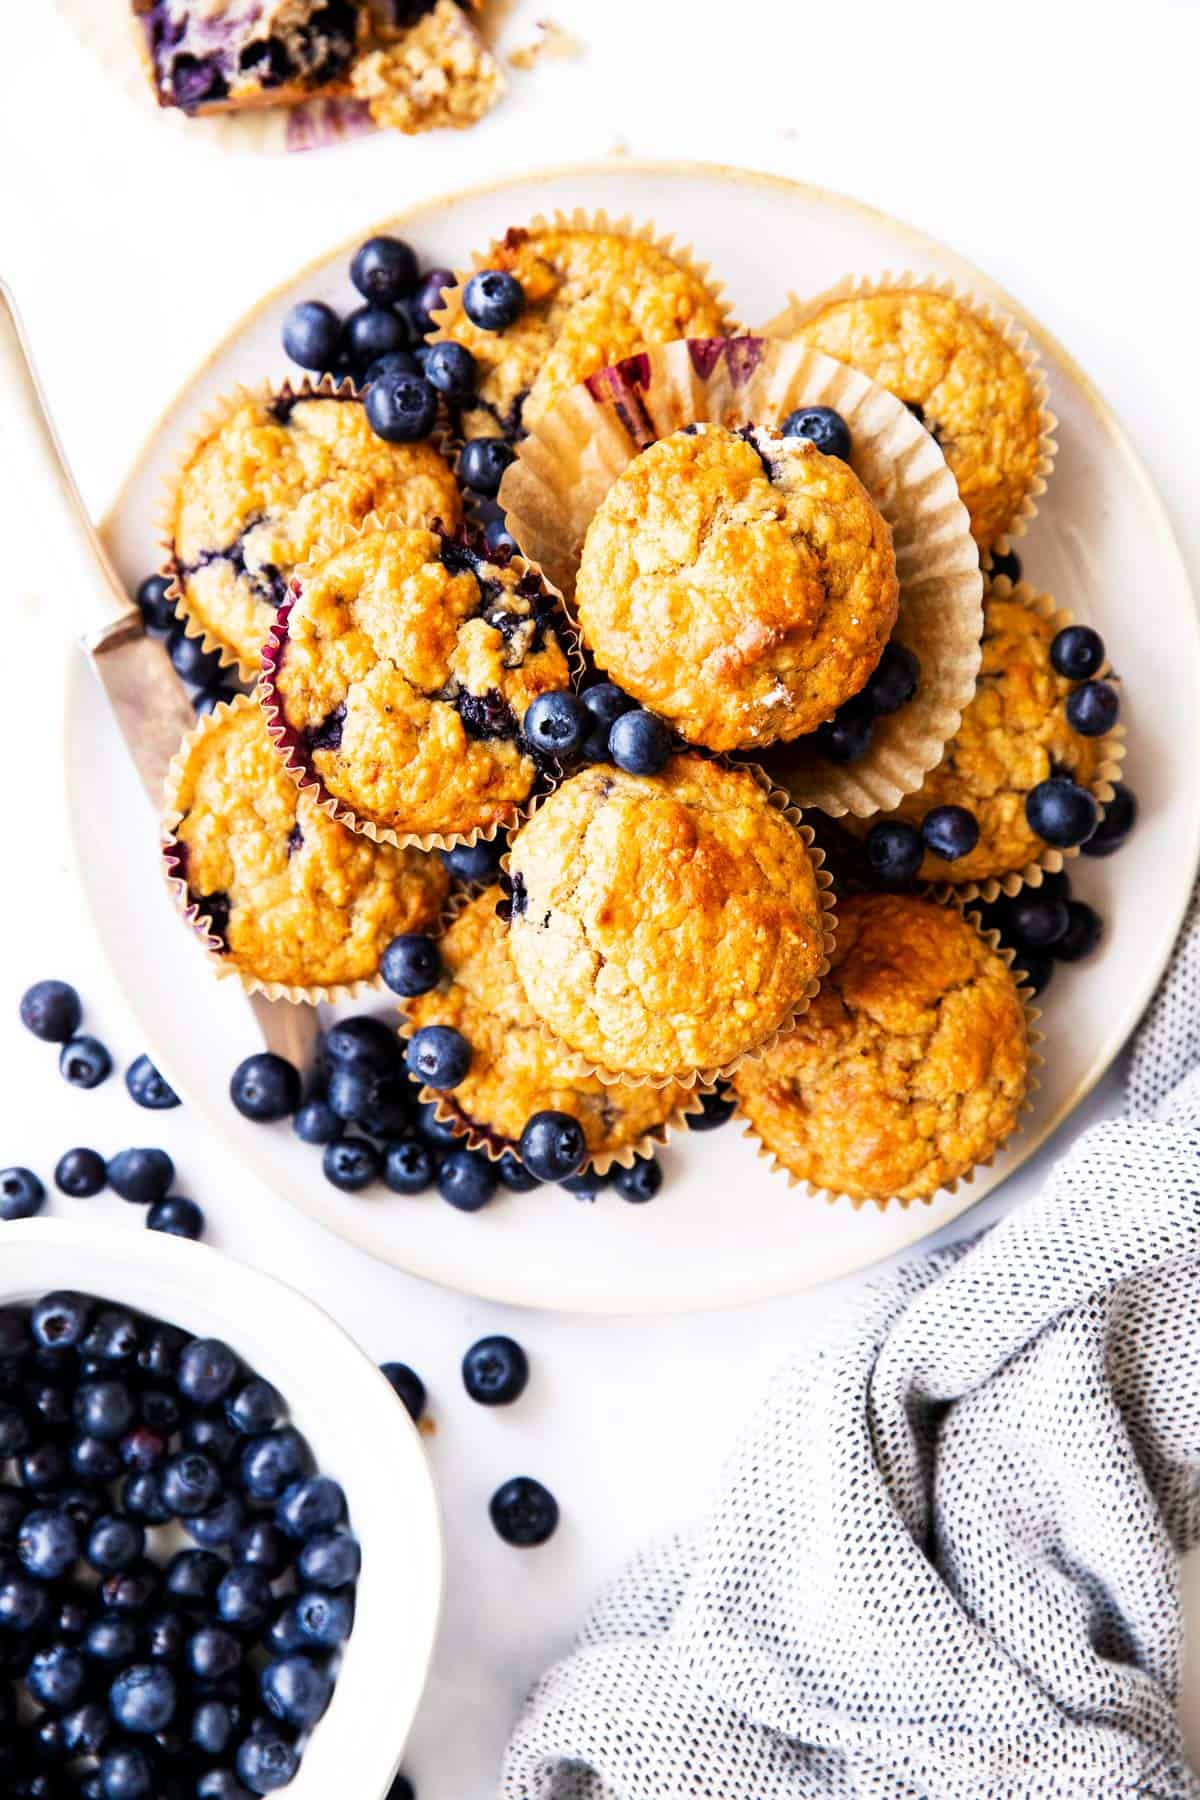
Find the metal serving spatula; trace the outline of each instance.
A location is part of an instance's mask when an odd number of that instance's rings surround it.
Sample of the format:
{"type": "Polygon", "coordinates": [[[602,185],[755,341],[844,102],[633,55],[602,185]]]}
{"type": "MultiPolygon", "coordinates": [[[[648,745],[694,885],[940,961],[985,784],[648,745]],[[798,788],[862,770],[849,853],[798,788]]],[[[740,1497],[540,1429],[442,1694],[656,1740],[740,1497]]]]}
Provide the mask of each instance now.
{"type": "MultiPolygon", "coordinates": [[[[161,643],[147,635],[139,608],[126,591],[86,511],[55,432],[11,293],[0,279],[0,451],[33,514],[43,519],[47,554],[56,559],[60,593],[69,594],[84,624],[81,644],[105,692],[117,725],[156,814],[160,811],[167,766],[182,738],[196,723],[193,706],[161,643]]],[[[251,1001],[269,1046],[305,1069],[314,1051],[318,1028],[315,1008],[255,997],[251,1001]]]]}

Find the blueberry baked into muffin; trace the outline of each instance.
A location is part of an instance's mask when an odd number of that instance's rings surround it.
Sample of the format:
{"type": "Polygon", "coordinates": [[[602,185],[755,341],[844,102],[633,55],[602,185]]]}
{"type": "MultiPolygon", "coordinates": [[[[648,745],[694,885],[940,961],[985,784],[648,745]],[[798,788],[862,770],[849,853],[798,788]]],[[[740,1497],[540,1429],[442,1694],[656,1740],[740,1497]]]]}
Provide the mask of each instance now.
{"type": "Polygon", "coordinates": [[[585,769],[559,787],[514,837],[510,852],[512,957],[531,1008],[559,1040],[604,1072],[659,1081],[715,1071],[759,1046],[801,1007],[826,964],[827,925],[821,885],[804,836],[774,805],[754,775],[686,753],[673,757],[660,774],[642,777],[608,765],[585,769]]]}
{"type": "Polygon", "coordinates": [[[738,430],[698,423],[661,440],[638,455],[611,487],[587,531],[575,592],[578,623],[597,662],[623,689],[667,720],[688,740],[719,750],[747,749],[811,733],[863,687],[875,668],[897,618],[899,592],[890,528],[847,462],[822,452],[810,441],[761,427],[738,430]]]}
{"type": "Polygon", "coordinates": [[[588,1160],[602,1172],[615,1160],[628,1161],[647,1138],[662,1140],[667,1123],[693,1102],[690,1090],[673,1084],[662,1087],[604,1083],[586,1072],[580,1061],[549,1041],[528,1003],[509,954],[509,934],[497,911],[502,889],[492,886],[469,903],[440,939],[442,977],[431,991],[404,1004],[413,1029],[442,1025],[459,1031],[472,1048],[469,1071],[455,1089],[439,1096],[443,1113],[482,1140],[495,1155],[516,1148],[529,1118],[544,1110],[564,1113],[577,1120],[585,1132],[588,1160]]]}
{"type": "Polygon", "coordinates": [[[358,534],[300,572],[295,599],[279,621],[279,649],[266,658],[262,693],[296,768],[309,771],[358,824],[403,838],[457,838],[509,823],[531,795],[546,763],[521,734],[521,721],[538,695],[569,688],[571,675],[556,601],[536,573],[504,553],[492,561],[480,543],[420,530],[384,528],[358,534]]]}
{"type": "Polygon", "coordinates": [[[311,796],[299,792],[270,742],[262,710],[251,697],[242,696],[210,718],[187,743],[173,765],[169,785],[164,860],[170,877],[187,889],[180,897],[203,921],[229,967],[248,981],[307,989],[349,985],[376,977],[383,948],[399,933],[427,930],[436,920],[450,881],[438,857],[370,842],[328,817],[311,796]]]}
{"type": "Polygon", "coordinates": [[[178,477],[168,511],[169,568],[177,584],[179,610],[191,631],[211,641],[248,681],[257,676],[261,652],[293,571],[320,543],[376,512],[415,527],[439,523],[452,530],[461,518],[461,499],[450,465],[429,442],[389,444],[372,432],[362,403],[347,393],[322,395],[238,395],[192,449],[178,477]]]}
{"type": "Polygon", "coordinates": [[[957,909],[907,895],[878,893],[844,898],[839,906],[838,940],[828,973],[807,1012],[758,1059],[745,1063],[732,1077],[737,1100],[754,1133],[784,1169],[812,1186],[859,1201],[927,1199],[992,1155],[1016,1129],[1029,1083],[1032,1056],[1027,1018],[1016,978],[1005,960],[957,909]]]}

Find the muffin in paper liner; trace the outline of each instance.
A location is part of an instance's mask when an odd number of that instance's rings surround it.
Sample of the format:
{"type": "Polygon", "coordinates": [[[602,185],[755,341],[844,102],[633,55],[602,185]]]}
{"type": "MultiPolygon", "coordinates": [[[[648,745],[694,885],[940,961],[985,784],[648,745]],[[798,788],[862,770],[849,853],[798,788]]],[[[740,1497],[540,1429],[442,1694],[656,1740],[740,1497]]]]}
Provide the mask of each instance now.
{"type": "Polygon", "coordinates": [[[958,912],[974,927],[981,938],[1013,973],[1025,1023],[1028,1052],[1027,1078],[1022,1100],[1011,1130],[966,1172],[923,1196],[854,1196],[818,1186],[790,1171],[754,1128],[734,1087],[735,1115],[745,1123],[742,1137],[754,1146],[757,1158],[766,1163],[771,1172],[783,1176],[789,1188],[801,1188],[808,1197],[831,1204],[847,1204],[857,1211],[873,1204],[881,1213],[893,1204],[903,1209],[915,1204],[930,1204],[942,1195],[954,1195],[960,1186],[972,1184],[977,1170],[991,1167],[996,1157],[1023,1128],[1024,1118],[1033,1108],[1033,1097],[1040,1085],[1037,1072],[1045,1060],[1038,1047],[1045,1041],[1037,1026],[1042,1014],[1035,1005],[1033,989],[1025,980],[1017,952],[1001,944],[998,931],[984,929],[980,914],[967,912],[957,902],[939,902],[958,912]]]}
{"type": "MultiPolygon", "coordinates": [[[[603,209],[592,212],[580,207],[568,212],[558,209],[549,214],[537,213],[526,225],[514,228],[530,235],[546,232],[576,232],[625,238],[661,253],[704,287],[711,300],[722,331],[729,335],[741,328],[724,293],[724,282],[713,277],[710,263],[699,259],[690,245],[678,245],[673,234],[661,232],[653,222],[637,223],[629,213],[613,219],[603,209]]],[[[473,251],[469,265],[455,271],[457,286],[443,290],[443,304],[430,313],[432,328],[426,339],[431,343],[453,338],[453,326],[462,316],[462,290],[472,275],[491,266],[489,257],[500,239],[483,250],[473,251]]],[[[522,417],[496,422],[499,435],[517,439],[523,432],[524,394],[520,395],[522,417]]],[[[503,333],[493,334],[499,344],[503,333]]]]}
{"type": "MultiPolygon", "coordinates": [[[[241,681],[252,687],[259,675],[259,660],[240,653],[189,611],[187,594],[181,581],[173,531],[176,502],[185,472],[208,441],[246,404],[292,404],[318,398],[361,402],[362,392],[350,378],[327,375],[236,387],[210,404],[188,437],[165,480],[157,517],[162,559],[159,572],[169,583],[166,596],[175,604],[177,616],[187,636],[199,639],[204,650],[219,655],[223,669],[234,670],[241,681]]],[[[439,425],[427,440],[420,440],[444,461],[449,479],[446,484],[447,516],[441,520],[448,530],[461,524],[464,503],[453,473],[453,461],[444,425],[439,425]]],[[[389,446],[378,440],[381,454],[392,448],[399,452],[418,446],[389,446]]]]}
{"type": "MultiPolygon", "coordinates": [[[[663,1087],[676,1084],[695,1090],[699,1098],[745,1063],[760,1056],[802,1016],[814,998],[829,967],[837,932],[836,899],[832,878],[824,866],[824,853],[815,842],[812,829],[803,823],[801,812],[782,789],[778,788],[757,764],[741,763],[689,746],[686,753],[731,771],[750,776],[764,793],[769,804],[795,828],[806,850],[822,915],[822,953],[818,968],[797,997],[787,1017],[754,1046],[719,1066],[701,1066],[663,1076],[644,1075],[611,1069],[572,1049],[539,1016],[538,1027],[559,1055],[578,1062],[582,1070],[607,1085],[663,1087]]],[[[501,861],[501,886],[510,894],[512,842],[501,861]]],[[[529,816],[534,816],[550,795],[541,796],[529,816]]]]}
{"type": "Polygon", "coordinates": [[[570,599],[588,525],[610,486],[648,444],[693,422],[779,425],[797,406],[829,405],[845,417],[853,437],[851,465],[891,528],[900,588],[899,614],[892,640],[914,651],[921,663],[920,689],[905,707],[876,721],[870,749],[856,763],[840,767],[821,758],[810,737],[754,753],[799,807],[862,816],[892,808],[937,762],[973,692],[980,656],[982,578],[967,515],[940,449],[903,404],[861,374],[798,343],[747,337],[680,341],[633,356],[570,390],[523,442],[499,489],[511,533],[570,599]]]}
{"type": "Polygon", "coordinates": [[[1058,449],[1054,435],[1058,422],[1048,405],[1048,383],[1043,366],[1026,330],[1002,309],[948,278],[886,271],[877,277],[849,275],[809,300],[790,294],[788,305],[761,328],[765,334],[788,339],[835,302],[908,291],[930,294],[955,302],[996,333],[1021,364],[1030,385],[1032,406],[1036,409],[1036,450],[1028,484],[1015,512],[1002,529],[981,534],[980,551],[1008,549],[1010,540],[1024,534],[1037,513],[1037,502],[1046,489],[1058,449]]]}
{"type": "MultiPolygon", "coordinates": [[[[402,520],[371,514],[356,527],[343,528],[315,548],[313,556],[297,570],[292,592],[280,607],[263,650],[260,679],[254,692],[264,711],[269,734],[289,774],[301,790],[310,793],[328,816],[372,841],[401,848],[412,847],[427,851],[493,841],[499,832],[515,830],[540,798],[544,798],[562,779],[562,766],[555,760],[540,760],[529,798],[512,809],[511,817],[461,833],[401,833],[358,816],[349,805],[331,794],[306,755],[301,735],[286,722],[276,680],[288,639],[288,624],[294,600],[308,570],[349,544],[378,530],[404,529],[402,520]]],[[[577,635],[564,609],[561,595],[535,563],[515,554],[507,565],[538,578],[556,605],[560,615],[555,624],[568,665],[571,688],[577,690],[585,669],[577,635]]],[[[481,554],[490,561],[493,554],[481,548],[481,554]]]]}
{"type": "MultiPolygon", "coordinates": [[[[254,696],[238,695],[233,701],[221,703],[185,736],[169,766],[165,782],[162,833],[162,865],[167,888],[180,915],[199,940],[218,979],[235,976],[247,994],[307,1005],[355,999],[366,993],[384,988],[379,972],[346,982],[295,984],[259,978],[236,964],[212,919],[190,893],[187,877],[188,845],[175,835],[184,815],[177,802],[194,747],[231,717],[250,712],[261,716],[254,696]]],[[[435,930],[446,912],[451,884],[438,864],[439,876],[433,885],[438,895],[424,919],[418,911],[411,920],[396,923],[396,930],[435,930]]],[[[398,853],[388,846],[380,854],[391,857],[398,853]]]]}
{"type": "MultiPolygon", "coordinates": [[[[674,1131],[685,1128],[687,1118],[702,1111],[702,1094],[712,1090],[699,1086],[681,1088],[674,1108],[638,1139],[616,1150],[590,1154],[582,1167],[604,1177],[616,1166],[628,1168],[639,1158],[650,1156],[665,1143],[674,1131]]],[[[491,1162],[499,1161],[506,1151],[518,1155],[518,1142],[471,1118],[457,1101],[456,1090],[443,1091],[421,1086],[419,1100],[434,1104],[436,1120],[451,1127],[469,1150],[483,1152],[491,1162]]],[[[442,937],[447,933],[467,908],[482,901],[499,900],[502,891],[494,884],[452,894],[444,907],[442,937]]],[[[584,1061],[539,1029],[543,1043],[554,1043],[566,1081],[595,1080],[584,1061]]],[[[408,1012],[418,1001],[400,1003],[400,1038],[407,1040],[419,1026],[408,1012]]],[[[613,1091],[622,1084],[605,1083],[605,1091],[613,1091]]]]}
{"type": "MultiPolygon", "coordinates": [[[[1011,898],[1023,888],[1040,888],[1045,874],[1058,874],[1066,862],[1079,856],[1080,845],[1061,849],[1044,842],[1038,854],[1018,867],[1002,874],[959,881],[952,880],[955,864],[926,855],[919,878],[935,899],[952,899],[964,906],[977,899],[990,904],[1002,894],[1011,898]]],[[[1081,740],[1097,746],[1098,762],[1090,780],[1082,783],[1103,809],[1111,802],[1127,747],[1124,724],[1119,723],[1101,738],[1081,740]]],[[[1011,599],[1027,606],[1041,618],[1050,622],[1056,632],[1077,621],[1072,613],[1058,606],[1052,597],[1022,581],[1015,586],[1007,576],[998,576],[988,583],[986,598],[1011,599]]],[[[915,823],[921,789],[905,797],[899,815],[915,823]]],[[[848,828],[860,838],[867,826],[855,819],[848,828]]],[[[1107,662],[1096,678],[1102,678],[1110,673],[1107,662]]],[[[939,797],[937,804],[948,803],[948,797],[939,797]]]]}

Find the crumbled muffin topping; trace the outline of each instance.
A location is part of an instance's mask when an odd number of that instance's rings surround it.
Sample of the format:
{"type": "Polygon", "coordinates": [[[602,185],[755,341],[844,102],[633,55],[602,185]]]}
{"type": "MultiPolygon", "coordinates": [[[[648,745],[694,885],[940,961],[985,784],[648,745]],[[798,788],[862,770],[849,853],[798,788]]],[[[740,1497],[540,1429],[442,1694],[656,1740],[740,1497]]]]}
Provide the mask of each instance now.
{"type": "Polygon", "coordinates": [[[464,129],[486,114],[504,94],[506,85],[500,66],[454,0],[441,0],[396,43],[370,51],[355,63],[350,84],[355,97],[366,102],[374,122],[409,135],[436,128],[464,129]]]}

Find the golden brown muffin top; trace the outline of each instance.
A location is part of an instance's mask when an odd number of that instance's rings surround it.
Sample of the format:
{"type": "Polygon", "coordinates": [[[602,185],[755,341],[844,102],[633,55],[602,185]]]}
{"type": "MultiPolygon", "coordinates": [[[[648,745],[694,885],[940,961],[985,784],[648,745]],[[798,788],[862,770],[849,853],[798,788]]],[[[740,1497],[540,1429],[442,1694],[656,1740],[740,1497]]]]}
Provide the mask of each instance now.
{"type": "Polygon", "coordinates": [[[480,374],[477,404],[464,412],[465,435],[515,437],[536,424],[568,389],[605,367],[641,349],[680,338],[722,335],[726,319],[720,302],[699,275],[653,245],[615,233],[553,228],[534,231],[514,227],[488,251],[486,266],[513,274],[522,284],[526,305],[515,323],[499,333],[478,329],[463,313],[461,287],[445,291],[441,333],[465,345],[476,358],[480,374]]]}
{"type": "Polygon", "coordinates": [[[585,1072],[577,1059],[548,1041],[529,1005],[509,953],[509,933],[495,912],[502,891],[496,886],[471,901],[440,940],[444,974],[435,989],[404,1006],[416,1029],[433,1024],[454,1026],[472,1047],[471,1067],[463,1083],[442,1098],[452,1112],[497,1140],[492,1147],[514,1147],[529,1117],[542,1109],[568,1113],[582,1125],[590,1156],[607,1158],[640,1142],[649,1134],[661,1135],[662,1127],[685,1101],[688,1091],[671,1083],[661,1089],[603,1083],[585,1072]]]}
{"type": "Polygon", "coordinates": [[[839,906],[838,943],[829,972],[808,1012],[759,1059],[744,1064],[732,1077],[739,1104],[758,1136],[784,1167],[813,1186],[862,1200],[927,1198],[992,1154],[1015,1129],[1028,1084],[1031,1061],[1027,1022],[1016,981],[1003,959],[956,909],[902,894],[871,894],[846,898],[839,906]]]}
{"type": "Polygon", "coordinates": [[[964,883],[1018,871],[1037,859],[1047,847],[1026,822],[1025,798],[1034,786],[1055,774],[1066,773],[1083,787],[1090,787],[1107,756],[1110,737],[1090,738],[1075,733],[1068,723],[1064,704],[1074,684],[1057,674],[1049,660],[1056,624],[1005,584],[985,595],[982,659],[976,691],[940,763],[896,809],[896,815],[917,824],[934,807],[951,804],[969,809],[981,828],[976,849],[952,862],[926,854],[919,875],[922,880],[964,883]]]}
{"type": "Polygon", "coordinates": [[[424,930],[434,923],[448,888],[448,876],[438,857],[374,844],[330,819],[289,777],[269,739],[262,710],[252,698],[241,697],[193,740],[169,799],[171,810],[182,815],[172,834],[184,850],[183,876],[192,902],[211,918],[233,964],[248,977],[302,987],[348,984],[375,976],[383,948],[398,933],[424,930]]]}
{"type": "Polygon", "coordinates": [[[575,594],[578,622],[600,665],[629,693],[670,721],[688,739],[720,751],[753,747],[810,733],[868,681],[896,621],[899,594],[890,529],[848,463],[821,453],[811,442],[759,427],[742,432],[704,423],[657,441],[633,460],[609,490],[587,531],[575,594]]]}
{"type": "Polygon", "coordinates": [[[566,781],[517,833],[509,855],[513,889],[510,946],[519,976],[533,1010],[564,1043],[603,1069],[642,1078],[682,1077],[697,1069],[712,1071],[755,1047],[787,1020],[824,962],[824,918],[815,871],[803,838],[747,771],[725,769],[693,754],[682,754],[657,776],[634,776],[611,767],[593,767],[566,781]]]}
{"type": "Polygon", "coordinates": [[[917,288],[832,300],[793,334],[815,348],[858,369],[916,411],[942,449],[970,515],[972,532],[981,550],[993,545],[1017,519],[1022,503],[1034,486],[1040,459],[1040,406],[1027,368],[999,331],[961,301],[917,288]]]}
{"type": "Polygon", "coordinates": [[[410,526],[429,526],[437,519],[450,531],[461,521],[461,499],[450,465],[430,443],[388,444],[371,432],[362,403],[346,396],[290,400],[248,395],[239,398],[193,449],[179,477],[168,516],[172,558],[183,595],[182,609],[193,626],[202,628],[253,680],[264,644],[294,568],[323,544],[377,511],[410,526]]]}
{"type": "Polygon", "coordinates": [[[437,0],[430,10],[410,25],[396,42],[372,49],[357,59],[350,72],[350,88],[355,98],[365,103],[374,123],[411,135],[438,128],[464,129],[486,114],[505,93],[506,83],[499,63],[455,0],[437,0]]]}
{"type": "Polygon", "coordinates": [[[540,767],[519,732],[527,706],[541,693],[570,686],[568,661],[552,622],[556,606],[537,576],[519,566],[495,563],[429,531],[380,529],[364,533],[301,572],[275,682],[284,721],[297,740],[300,754],[332,794],[362,819],[404,835],[460,835],[510,819],[532,791],[540,767]]]}

